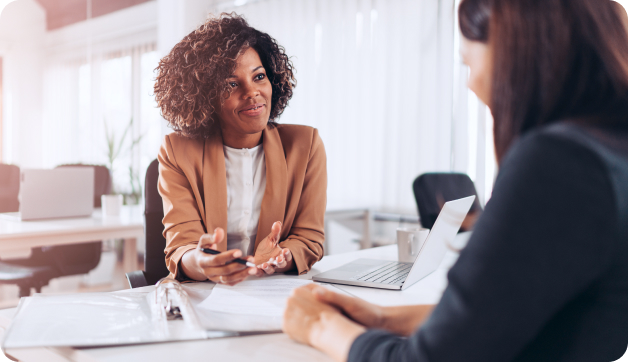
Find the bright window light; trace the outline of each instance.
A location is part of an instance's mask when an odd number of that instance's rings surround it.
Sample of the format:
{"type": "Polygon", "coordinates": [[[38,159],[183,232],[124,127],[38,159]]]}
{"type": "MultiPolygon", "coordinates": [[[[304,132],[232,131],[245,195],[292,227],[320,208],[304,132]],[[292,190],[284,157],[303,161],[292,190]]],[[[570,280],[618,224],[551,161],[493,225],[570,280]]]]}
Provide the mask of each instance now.
{"type": "Polygon", "coordinates": [[[628,0],[615,0],[619,3],[626,9],[628,9],[628,0]]]}
{"type": "Polygon", "coordinates": [[[16,0],[0,0],[0,15],[4,9],[7,5],[16,0]]]}

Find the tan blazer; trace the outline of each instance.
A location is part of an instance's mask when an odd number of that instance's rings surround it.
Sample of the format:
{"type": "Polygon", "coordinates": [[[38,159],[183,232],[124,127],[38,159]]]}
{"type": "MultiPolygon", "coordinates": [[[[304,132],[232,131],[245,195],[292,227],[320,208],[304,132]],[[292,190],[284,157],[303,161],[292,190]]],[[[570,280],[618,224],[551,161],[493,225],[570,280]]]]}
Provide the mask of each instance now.
{"type": "MultiPolygon", "coordinates": [[[[327,180],[325,150],[317,130],[311,127],[295,125],[279,125],[273,128],[269,126],[263,131],[263,144],[266,166],[266,187],[262,203],[255,248],[270,232],[272,224],[276,221],[283,222],[280,246],[291,250],[299,274],[306,273],[323,255],[324,227],[327,180]]],[[[222,137],[219,131],[207,139],[195,140],[172,133],[166,136],[158,156],[160,174],[158,188],[164,202],[164,235],[166,239],[165,258],[168,269],[175,277],[179,277],[179,263],[184,253],[196,247],[200,236],[220,227],[227,231],[227,195],[226,172],[222,137]]],[[[217,247],[224,252],[227,248],[226,237],[217,247]]]]}

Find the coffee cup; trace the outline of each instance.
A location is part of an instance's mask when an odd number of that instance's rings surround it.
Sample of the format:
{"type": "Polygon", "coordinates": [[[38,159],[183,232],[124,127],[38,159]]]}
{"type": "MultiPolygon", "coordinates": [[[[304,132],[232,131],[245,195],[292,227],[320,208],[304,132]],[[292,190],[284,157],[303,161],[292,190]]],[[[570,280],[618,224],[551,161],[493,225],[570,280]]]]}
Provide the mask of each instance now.
{"type": "Polygon", "coordinates": [[[102,195],[101,198],[102,211],[103,217],[116,217],[120,215],[122,205],[123,201],[123,195],[102,195]]]}
{"type": "Polygon", "coordinates": [[[398,259],[399,262],[408,262],[413,263],[418,255],[429,234],[430,230],[423,228],[398,228],[397,231],[398,259]]]}

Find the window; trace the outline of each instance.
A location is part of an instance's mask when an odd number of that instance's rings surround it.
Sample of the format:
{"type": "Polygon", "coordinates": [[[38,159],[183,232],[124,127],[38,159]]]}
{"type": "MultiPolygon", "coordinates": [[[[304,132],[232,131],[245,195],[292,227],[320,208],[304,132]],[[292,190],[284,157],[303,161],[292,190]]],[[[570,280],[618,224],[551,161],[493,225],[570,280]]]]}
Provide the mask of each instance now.
{"type": "Polygon", "coordinates": [[[156,156],[161,138],[161,119],[152,94],[152,87],[155,77],[153,71],[159,59],[153,45],[132,48],[127,51],[95,56],[88,61],[60,62],[49,65],[45,72],[44,89],[44,151],[44,162],[46,167],[54,167],[59,164],[78,163],[107,165],[111,169],[114,183],[114,191],[127,195],[127,202],[137,202],[141,196],[143,174],[150,163],[156,156]]]}

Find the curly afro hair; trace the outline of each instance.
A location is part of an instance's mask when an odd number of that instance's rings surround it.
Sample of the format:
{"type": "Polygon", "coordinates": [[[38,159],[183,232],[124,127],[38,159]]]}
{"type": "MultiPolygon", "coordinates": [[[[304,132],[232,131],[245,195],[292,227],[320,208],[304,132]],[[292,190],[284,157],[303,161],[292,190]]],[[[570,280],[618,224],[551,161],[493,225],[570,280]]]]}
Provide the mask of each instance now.
{"type": "Polygon", "coordinates": [[[231,92],[227,79],[235,71],[237,57],[249,48],[256,50],[259,55],[272,87],[272,101],[269,121],[273,126],[277,118],[282,114],[293,94],[293,89],[296,85],[293,65],[283,48],[272,37],[249,26],[244,18],[234,13],[223,13],[218,17],[210,18],[202,25],[188,35],[174,47],[168,55],[161,59],[157,68],[158,73],[154,88],[155,98],[163,116],[169,123],[171,128],[178,133],[191,138],[205,138],[209,136],[211,127],[216,121],[216,106],[221,105],[231,92]]]}

